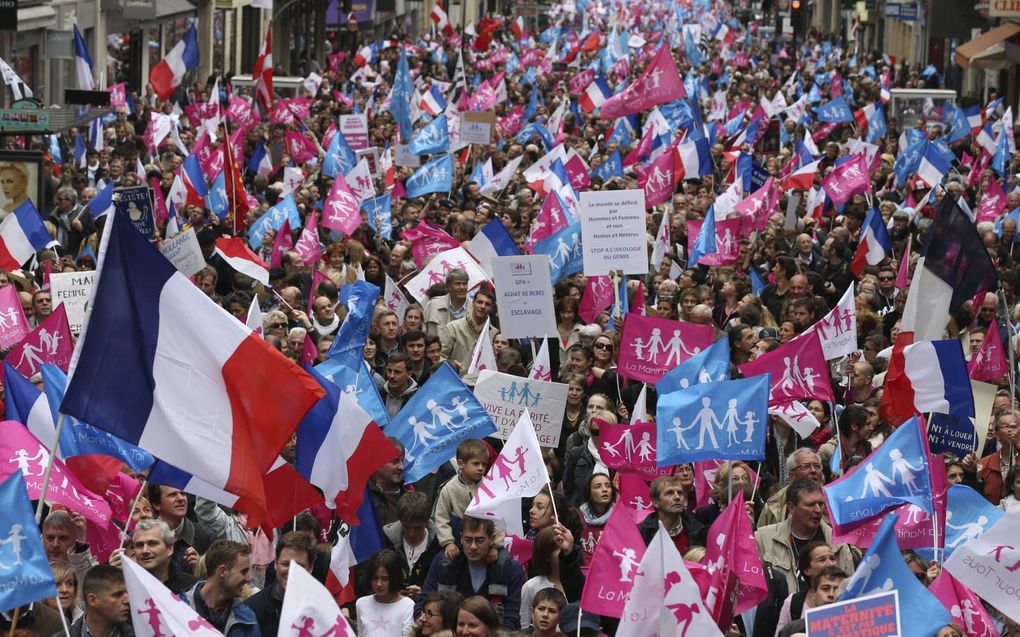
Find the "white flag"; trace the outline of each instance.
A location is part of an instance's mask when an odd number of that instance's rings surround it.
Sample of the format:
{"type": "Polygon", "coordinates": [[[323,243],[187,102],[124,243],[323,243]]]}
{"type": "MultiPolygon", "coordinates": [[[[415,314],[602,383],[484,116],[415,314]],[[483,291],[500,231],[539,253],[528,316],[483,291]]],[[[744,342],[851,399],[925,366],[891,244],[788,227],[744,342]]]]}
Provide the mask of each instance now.
{"type": "Polygon", "coordinates": [[[630,416],[630,423],[631,425],[643,422],[648,422],[647,405],[647,384],[643,383],[635,404],[634,409],[630,416]]]}
{"type": "Polygon", "coordinates": [[[521,415],[513,430],[506,440],[505,445],[480,483],[471,504],[467,508],[464,514],[475,517],[491,519],[506,530],[506,534],[524,537],[523,523],[520,512],[520,500],[525,497],[532,497],[538,494],[550,481],[539,443],[529,412],[525,410],[521,415]]]}
{"type": "Polygon", "coordinates": [[[476,375],[484,370],[497,371],[496,360],[491,340],[488,338],[490,322],[487,317],[485,325],[478,339],[473,353],[468,371],[466,376],[476,375]]]}
{"type": "Polygon", "coordinates": [[[246,326],[258,335],[262,336],[263,330],[263,314],[259,305],[258,298],[254,297],[248,311],[246,321],[246,326]]]}
{"type": "Polygon", "coordinates": [[[385,278],[384,301],[388,309],[394,311],[397,315],[399,322],[403,324],[405,314],[410,305],[406,298],[395,282],[386,274],[385,278]]]}
{"type": "Polygon", "coordinates": [[[348,172],[345,176],[347,182],[351,189],[357,196],[359,200],[359,204],[376,196],[375,189],[370,169],[366,158],[362,158],[355,167],[348,172]]]}
{"type": "Polygon", "coordinates": [[[1017,593],[1020,589],[1020,544],[1016,539],[1020,534],[1020,508],[1013,507],[983,534],[959,545],[945,562],[944,569],[960,582],[968,587],[977,595],[990,603],[1011,619],[1020,623],[1020,606],[1017,602],[1017,593]]]}
{"type": "Polygon", "coordinates": [[[303,637],[307,635],[334,635],[338,637],[353,636],[355,632],[342,614],[334,598],[324,586],[298,564],[291,562],[286,589],[280,614],[278,636],[283,637],[303,637]]]}
{"type": "Polygon", "coordinates": [[[2,76],[4,82],[11,90],[14,101],[34,96],[32,90],[22,81],[20,77],[6,61],[0,58],[0,76],[2,76]]]}
{"type": "Polygon", "coordinates": [[[641,561],[630,595],[625,604],[617,637],[661,637],[688,636],[707,637],[722,636],[710,613],[703,604],[699,588],[693,577],[685,566],[676,546],[661,523],[659,529],[649,545],[641,561]]]}
{"type": "Polygon", "coordinates": [[[800,401],[792,400],[786,403],[781,403],[768,406],[768,415],[774,415],[780,418],[796,431],[801,438],[807,438],[821,425],[812,412],[800,401]]]}
{"type": "Polygon", "coordinates": [[[652,272],[658,272],[662,266],[663,258],[671,250],[670,231],[669,208],[664,211],[658,230],[653,247],[651,258],[651,262],[652,272]]]}
{"type": "Polygon", "coordinates": [[[530,379],[546,381],[552,381],[551,368],[548,339],[543,339],[542,344],[533,362],[532,368],[529,377],[530,379]]]}
{"type": "Polygon", "coordinates": [[[522,161],[524,156],[520,155],[506,164],[502,170],[490,179],[487,179],[484,185],[480,189],[481,194],[492,194],[501,192],[509,184],[522,161]]]}
{"type": "Polygon", "coordinates": [[[318,92],[319,88],[323,82],[323,78],[315,72],[311,72],[308,77],[303,80],[303,87],[314,97],[318,92]]]}
{"type": "Polygon", "coordinates": [[[855,298],[855,287],[852,283],[836,306],[820,320],[806,330],[804,334],[814,331],[818,333],[824,355],[827,360],[834,360],[850,354],[857,350],[857,322],[854,302],[855,298]]]}
{"type": "Polygon", "coordinates": [[[222,634],[147,571],[125,555],[122,555],[121,560],[128,596],[131,601],[131,613],[134,632],[139,637],[150,637],[172,635],[207,636],[222,636],[222,634]]]}

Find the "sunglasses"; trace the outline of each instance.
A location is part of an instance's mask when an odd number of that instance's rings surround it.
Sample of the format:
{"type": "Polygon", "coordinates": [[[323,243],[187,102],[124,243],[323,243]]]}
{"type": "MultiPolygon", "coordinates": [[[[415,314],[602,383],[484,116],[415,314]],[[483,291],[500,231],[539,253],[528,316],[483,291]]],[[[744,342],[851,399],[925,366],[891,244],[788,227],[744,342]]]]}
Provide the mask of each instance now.
{"type": "Polygon", "coordinates": [[[602,342],[595,342],[593,346],[596,349],[601,349],[612,350],[613,346],[610,344],[602,342]]]}
{"type": "Polygon", "coordinates": [[[895,280],[895,277],[891,276],[883,276],[878,278],[879,281],[891,281],[895,280]]]}
{"type": "Polygon", "coordinates": [[[273,323],[268,326],[271,329],[277,329],[286,328],[288,324],[284,323],[273,323]]]}
{"type": "Polygon", "coordinates": [[[590,432],[591,436],[596,437],[600,436],[600,430],[598,429],[591,429],[590,432]]]}

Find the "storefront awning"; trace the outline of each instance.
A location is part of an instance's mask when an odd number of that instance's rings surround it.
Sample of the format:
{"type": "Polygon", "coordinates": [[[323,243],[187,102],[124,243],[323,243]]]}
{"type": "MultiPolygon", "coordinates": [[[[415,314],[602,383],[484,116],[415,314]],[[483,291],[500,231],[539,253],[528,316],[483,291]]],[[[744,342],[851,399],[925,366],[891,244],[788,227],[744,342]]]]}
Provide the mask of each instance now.
{"type": "Polygon", "coordinates": [[[17,31],[26,31],[36,29],[44,29],[56,27],[56,10],[48,4],[22,8],[18,8],[17,13],[18,22],[17,27],[17,31]]]}
{"type": "Polygon", "coordinates": [[[967,69],[977,65],[980,61],[992,58],[1000,61],[1004,60],[1005,51],[1004,42],[1008,39],[1020,33],[1020,24],[1014,23],[1006,23],[980,35],[956,48],[956,61],[962,68],[967,69]]]}
{"type": "Polygon", "coordinates": [[[160,0],[156,3],[157,15],[157,20],[181,14],[196,14],[197,10],[196,5],[186,0],[160,0]]]}

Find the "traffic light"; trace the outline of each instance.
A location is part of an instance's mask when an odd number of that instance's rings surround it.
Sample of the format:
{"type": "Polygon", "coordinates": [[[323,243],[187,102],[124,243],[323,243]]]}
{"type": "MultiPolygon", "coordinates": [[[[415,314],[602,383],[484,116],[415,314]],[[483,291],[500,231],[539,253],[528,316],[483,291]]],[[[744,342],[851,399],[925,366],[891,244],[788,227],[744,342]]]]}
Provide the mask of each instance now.
{"type": "Polygon", "coordinates": [[[792,0],[791,7],[793,11],[799,10],[801,7],[801,1],[799,0],[792,0]]]}

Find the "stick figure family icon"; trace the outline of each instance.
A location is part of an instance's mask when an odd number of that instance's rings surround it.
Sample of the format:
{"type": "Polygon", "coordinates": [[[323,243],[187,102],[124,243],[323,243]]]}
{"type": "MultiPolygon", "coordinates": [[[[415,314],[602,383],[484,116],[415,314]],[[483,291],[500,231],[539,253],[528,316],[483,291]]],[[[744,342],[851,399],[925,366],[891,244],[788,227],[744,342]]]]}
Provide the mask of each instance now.
{"type": "Polygon", "coordinates": [[[455,433],[457,429],[456,424],[462,425],[466,424],[470,416],[468,412],[466,399],[454,395],[449,406],[442,405],[434,399],[429,399],[426,404],[426,408],[431,416],[431,420],[419,420],[414,414],[408,418],[414,434],[414,445],[405,452],[407,461],[412,463],[419,453],[419,449],[423,450],[428,446],[430,441],[440,440],[440,436],[435,435],[436,431],[442,428],[449,434],[455,433]],[[459,423],[454,422],[459,416],[459,423]]]}
{"type": "Polygon", "coordinates": [[[627,463],[633,463],[635,453],[642,464],[654,461],[656,449],[651,434],[647,431],[642,433],[639,441],[635,442],[632,428],[625,427],[620,438],[614,444],[607,440],[603,442],[602,451],[606,452],[613,458],[623,457],[627,463]],[[620,445],[624,447],[621,455],[620,445]]]}
{"type": "MultiPolygon", "coordinates": [[[[21,357],[17,365],[20,367],[27,364],[34,374],[44,362],[39,354],[45,354],[52,357],[57,355],[60,342],[63,336],[59,331],[49,332],[45,327],[39,330],[39,345],[36,346],[29,342],[25,342],[21,357]]],[[[0,322],[0,328],[3,328],[2,322],[0,322]]],[[[1,312],[0,316],[4,316],[1,312]]]]}
{"type": "Polygon", "coordinates": [[[698,443],[692,449],[705,450],[706,439],[712,449],[720,449],[720,443],[714,430],[724,431],[727,435],[725,446],[730,447],[753,442],[755,427],[760,422],[753,411],[747,410],[742,420],[739,415],[739,404],[737,399],[729,399],[722,420],[718,417],[712,406],[712,398],[707,396],[702,398],[702,407],[688,426],[684,427],[679,417],[674,417],[671,422],[672,426],[666,430],[674,434],[677,448],[692,450],[684,434],[698,427],[698,443]],[[744,428],[744,440],[740,440],[740,427],[744,428]]]}
{"type": "Polygon", "coordinates": [[[875,461],[869,462],[864,467],[864,487],[859,497],[849,493],[844,500],[849,501],[871,497],[876,498],[880,497],[891,498],[895,497],[888,487],[896,488],[899,495],[904,488],[908,495],[916,495],[925,492],[918,481],[917,475],[924,470],[924,459],[919,457],[917,466],[912,465],[904,456],[900,449],[895,448],[888,451],[888,457],[891,463],[892,478],[875,467],[875,461]]]}
{"type": "Polygon", "coordinates": [[[631,343],[635,358],[652,364],[668,366],[673,365],[678,365],[682,362],[681,351],[689,357],[693,356],[701,351],[701,348],[696,346],[692,350],[687,348],[683,343],[681,330],[675,329],[671,338],[664,342],[661,328],[653,328],[647,341],[639,337],[634,339],[631,343]],[[663,354],[667,355],[663,361],[659,357],[663,354]]]}
{"type": "Polygon", "coordinates": [[[580,258],[580,252],[581,248],[580,239],[580,232],[576,230],[570,233],[569,242],[562,236],[557,237],[556,244],[553,253],[550,257],[550,263],[555,266],[562,267],[580,258]]]}

